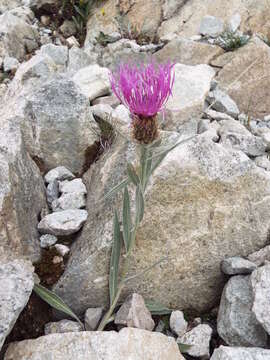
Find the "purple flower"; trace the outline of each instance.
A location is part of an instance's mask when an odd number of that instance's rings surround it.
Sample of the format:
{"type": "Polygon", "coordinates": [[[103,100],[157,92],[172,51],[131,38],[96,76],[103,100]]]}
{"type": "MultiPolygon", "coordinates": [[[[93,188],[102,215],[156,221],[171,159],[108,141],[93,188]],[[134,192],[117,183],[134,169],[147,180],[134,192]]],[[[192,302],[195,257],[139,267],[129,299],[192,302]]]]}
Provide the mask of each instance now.
{"type": "Polygon", "coordinates": [[[110,80],[113,91],[117,97],[130,111],[132,113],[140,117],[147,118],[155,116],[158,112],[162,110],[172,92],[172,88],[174,81],[174,72],[173,70],[174,64],[170,63],[158,65],[152,62],[146,65],[121,64],[118,70],[110,75],[110,80]]]}

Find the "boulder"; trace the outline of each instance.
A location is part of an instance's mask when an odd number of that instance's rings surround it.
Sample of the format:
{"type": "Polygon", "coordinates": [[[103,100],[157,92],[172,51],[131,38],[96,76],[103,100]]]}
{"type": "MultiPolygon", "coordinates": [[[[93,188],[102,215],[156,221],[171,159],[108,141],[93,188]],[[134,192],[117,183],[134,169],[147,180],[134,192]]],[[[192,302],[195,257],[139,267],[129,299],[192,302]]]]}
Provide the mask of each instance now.
{"type": "Polygon", "coordinates": [[[86,67],[81,69],[73,75],[73,80],[80,90],[81,93],[91,101],[98,97],[110,94],[109,70],[100,66],[96,64],[94,65],[90,65],[86,67]]]}
{"type": "MultiPolygon", "coordinates": [[[[155,172],[147,189],[144,220],[137,233],[136,246],[130,264],[130,274],[134,275],[165,256],[170,259],[164,262],[145,275],[143,279],[134,279],[129,282],[123,294],[123,298],[135,291],[141,294],[145,300],[153,299],[171,308],[192,310],[199,312],[211,309],[219,299],[224,283],[224,278],[220,270],[220,263],[225,257],[236,256],[246,256],[267,243],[270,223],[269,212],[270,174],[259,168],[242,152],[233,150],[213,141],[204,133],[175,148],[155,172]]],[[[81,233],[72,247],[71,254],[64,273],[55,287],[55,291],[77,312],[84,312],[87,308],[108,304],[108,273],[112,239],[113,210],[118,209],[120,215],[122,210],[122,198],[120,194],[110,200],[102,201],[106,193],[126,177],[126,162],[135,158],[134,145],[129,144],[121,137],[117,137],[111,148],[94,164],[84,176],[88,194],[87,199],[88,219],[81,233]]],[[[175,133],[167,132],[164,140],[167,146],[180,136],[175,133]]]]}
{"type": "Polygon", "coordinates": [[[58,240],[56,236],[49,234],[45,234],[40,237],[40,246],[43,248],[48,248],[54,245],[58,240]]]}
{"type": "Polygon", "coordinates": [[[184,360],[174,339],[158,333],[153,333],[143,330],[126,328],[117,333],[113,331],[107,332],[83,332],[60,334],[52,334],[47,336],[43,336],[35,340],[27,340],[11,344],[8,349],[3,360],[11,360],[15,359],[26,360],[45,360],[49,358],[56,360],[72,360],[75,358],[78,360],[92,359],[101,360],[109,360],[113,359],[122,360],[127,360],[128,357],[131,360],[163,360],[167,358],[171,360],[184,360]]]}
{"type": "Polygon", "coordinates": [[[75,83],[71,80],[64,76],[59,75],[52,79],[44,80],[43,84],[35,86],[26,87],[20,96],[24,96],[24,101],[21,106],[24,118],[22,122],[22,126],[24,138],[27,148],[32,157],[36,157],[42,162],[44,170],[49,170],[61,165],[66,167],[71,171],[75,173],[79,173],[83,170],[87,157],[96,152],[95,142],[99,139],[99,129],[89,109],[89,100],[85,96],[81,94],[75,83]]]}
{"type": "Polygon", "coordinates": [[[31,294],[34,284],[33,274],[34,270],[30,262],[23,260],[16,260],[5,262],[0,264],[0,281],[1,285],[0,290],[0,351],[7,336],[11,331],[19,315],[26,305],[31,294]]]}
{"type": "Polygon", "coordinates": [[[172,97],[170,97],[166,105],[166,123],[165,121],[166,130],[178,131],[180,125],[189,120],[200,115],[204,108],[205,99],[210,89],[211,81],[215,74],[214,70],[208,65],[201,65],[191,66],[179,64],[176,64],[174,68],[175,70],[175,80],[172,92],[172,97]]]}
{"type": "Polygon", "coordinates": [[[18,60],[23,60],[27,52],[31,52],[36,49],[37,49],[39,36],[38,31],[28,24],[22,19],[14,15],[10,12],[6,12],[2,15],[0,15],[0,31],[1,35],[0,44],[0,57],[4,57],[7,56],[16,58],[18,60]]]}
{"type": "Polygon", "coordinates": [[[266,149],[266,145],[262,138],[254,135],[248,131],[246,127],[235,120],[222,120],[219,122],[220,126],[218,130],[218,133],[220,137],[220,142],[225,146],[234,148],[236,150],[240,150],[249,156],[255,157],[265,154],[266,149]]]}
{"type": "Polygon", "coordinates": [[[257,269],[252,273],[251,278],[251,284],[253,296],[253,301],[252,310],[256,317],[258,321],[268,333],[269,336],[270,332],[270,300],[269,296],[270,288],[270,263],[257,269]]]}
{"type": "Polygon", "coordinates": [[[250,276],[242,276],[238,275],[231,278],[225,287],[222,296],[218,314],[217,325],[219,335],[229,346],[258,346],[265,347],[267,343],[267,335],[260,323],[257,320],[253,312],[251,311],[253,299],[250,276]]]}
{"type": "Polygon", "coordinates": [[[228,93],[237,104],[241,112],[247,113],[251,116],[257,118],[262,118],[270,112],[270,95],[268,91],[270,85],[269,81],[270,55],[270,48],[261,40],[257,38],[253,38],[247,45],[237,50],[231,61],[224,66],[218,74],[217,79],[219,82],[219,86],[227,90],[228,93]]]}
{"type": "Polygon", "coordinates": [[[207,43],[199,42],[181,38],[177,38],[171,41],[160,50],[154,54],[154,57],[158,62],[165,63],[169,61],[182,64],[189,65],[193,65],[208,64],[212,61],[218,56],[224,53],[224,51],[221,47],[207,43]]]}
{"type": "Polygon", "coordinates": [[[37,229],[38,219],[43,208],[47,208],[44,183],[38,168],[27,152],[20,129],[20,118],[13,115],[15,109],[7,103],[0,111],[0,162],[1,166],[0,183],[0,257],[8,257],[25,256],[33,261],[37,261],[40,256],[39,236],[37,229]]]}
{"type": "Polygon", "coordinates": [[[199,33],[207,37],[211,37],[215,38],[219,36],[224,30],[225,28],[223,20],[219,18],[212,16],[208,16],[210,15],[206,16],[202,19],[199,29],[199,33]]]}
{"type": "Polygon", "coordinates": [[[223,0],[217,0],[214,2],[211,0],[192,0],[190,1],[182,1],[178,2],[180,5],[172,17],[167,20],[162,22],[158,30],[158,35],[161,37],[174,33],[182,37],[189,37],[198,34],[202,19],[206,16],[213,16],[223,20],[228,25],[232,17],[237,13],[241,16],[240,30],[253,33],[260,33],[268,37],[270,28],[268,20],[270,12],[268,0],[260,0],[260,3],[256,0],[227,0],[226,2],[223,0]]]}
{"type": "Polygon", "coordinates": [[[110,0],[105,3],[101,3],[98,7],[95,8],[89,18],[87,25],[87,34],[85,42],[86,47],[90,43],[96,42],[98,36],[102,31],[105,35],[109,35],[114,32],[121,32],[122,36],[125,38],[129,37],[131,33],[139,38],[151,40],[155,39],[156,33],[162,19],[162,0],[148,0],[147,2],[143,0],[128,1],[122,0],[115,2],[114,0],[110,0]]]}
{"type": "Polygon", "coordinates": [[[270,358],[270,350],[263,349],[259,348],[254,348],[234,347],[230,347],[220,346],[219,348],[215,350],[210,360],[248,360],[246,359],[253,360],[269,360],[270,358]]]}

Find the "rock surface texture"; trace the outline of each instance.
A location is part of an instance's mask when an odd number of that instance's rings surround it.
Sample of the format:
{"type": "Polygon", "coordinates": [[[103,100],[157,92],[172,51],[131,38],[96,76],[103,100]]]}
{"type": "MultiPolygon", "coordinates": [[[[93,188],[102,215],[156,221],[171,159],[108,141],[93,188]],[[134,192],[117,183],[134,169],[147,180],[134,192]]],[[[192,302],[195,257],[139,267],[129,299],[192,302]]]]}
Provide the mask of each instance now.
{"type": "Polygon", "coordinates": [[[0,351],[7,336],[11,331],[19,315],[27,303],[32,291],[34,285],[33,270],[31,263],[23,260],[15,260],[0,264],[0,285],[1,283],[0,292],[0,351]]]}
{"type": "Polygon", "coordinates": [[[221,346],[221,347],[215,350],[213,356],[212,354],[211,360],[248,360],[246,359],[253,360],[269,360],[270,358],[270,350],[263,349],[259,348],[255,348],[233,347],[229,347],[221,346]]]}
{"type": "Polygon", "coordinates": [[[236,276],[231,278],[225,287],[223,293],[221,300],[217,323],[218,332],[222,339],[230,346],[258,346],[265,347],[267,343],[267,334],[256,318],[254,313],[252,311],[253,299],[251,281],[249,276],[236,276]]]}
{"type": "Polygon", "coordinates": [[[101,360],[109,360],[113,359],[122,360],[127,360],[127,358],[131,360],[163,360],[167,358],[171,360],[184,360],[174,339],[166,337],[164,335],[136,329],[127,328],[120,331],[120,333],[112,332],[90,332],[63,334],[55,334],[41,337],[35,340],[28,340],[18,343],[11,344],[8,349],[4,359],[9,360],[17,359],[24,360],[45,360],[49,358],[56,360],[73,360],[74,356],[78,360],[92,359],[101,360]]]}
{"type": "MultiPolygon", "coordinates": [[[[137,236],[135,252],[131,261],[131,273],[135,274],[166,255],[171,259],[147,274],[142,281],[129,281],[127,292],[137,290],[146,300],[152,298],[173,308],[204,310],[209,309],[219,298],[225,280],[220,271],[220,262],[226,257],[238,255],[246,256],[266,244],[270,222],[268,215],[269,209],[270,175],[254,165],[252,161],[242,152],[229,149],[215,143],[206,135],[202,134],[184,144],[179,146],[168,155],[154,175],[147,190],[145,218],[137,236]]],[[[120,208],[122,201],[120,196],[104,203],[100,201],[108,191],[125,177],[125,163],[134,159],[134,151],[122,139],[118,139],[112,148],[85,174],[84,179],[88,192],[87,207],[89,211],[88,219],[80,235],[71,250],[71,255],[64,274],[54,289],[77,311],[82,312],[89,307],[101,306],[108,297],[108,282],[107,273],[112,235],[112,212],[115,207],[120,208]]]]}

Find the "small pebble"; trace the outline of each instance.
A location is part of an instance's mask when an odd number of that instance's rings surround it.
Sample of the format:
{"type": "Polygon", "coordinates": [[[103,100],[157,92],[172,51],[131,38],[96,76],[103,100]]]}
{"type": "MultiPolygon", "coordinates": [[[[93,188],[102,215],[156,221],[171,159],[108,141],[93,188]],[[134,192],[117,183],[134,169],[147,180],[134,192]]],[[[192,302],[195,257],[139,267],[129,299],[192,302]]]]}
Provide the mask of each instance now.
{"type": "Polygon", "coordinates": [[[57,244],[56,243],[55,248],[59,255],[62,255],[60,256],[65,257],[70,251],[69,247],[65,245],[61,244],[57,244]]]}
{"type": "Polygon", "coordinates": [[[58,264],[62,262],[63,262],[63,257],[59,256],[56,256],[54,257],[52,262],[54,263],[52,264],[58,264]]]}
{"type": "Polygon", "coordinates": [[[40,237],[40,246],[43,248],[48,248],[53,245],[56,244],[57,240],[58,240],[56,236],[49,234],[45,234],[40,237]]]}

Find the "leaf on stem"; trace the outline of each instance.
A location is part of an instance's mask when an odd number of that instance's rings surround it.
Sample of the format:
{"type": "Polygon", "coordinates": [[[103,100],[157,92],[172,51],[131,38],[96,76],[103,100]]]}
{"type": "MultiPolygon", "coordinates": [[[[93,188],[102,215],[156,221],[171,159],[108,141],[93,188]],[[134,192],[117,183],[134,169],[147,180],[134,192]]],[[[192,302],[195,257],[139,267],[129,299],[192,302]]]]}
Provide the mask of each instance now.
{"type": "Polygon", "coordinates": [[[115,210],[114,217],[114,226],[113,241],[111,257],[110,262],[109,288],[110,296],[110,304],[112,305],[113,302],[117,293],[118,281],[119,264],[120,258],[121,246],[122,234],[121,236],[120,226],[117,213],[115,210]]]}
{"type": "Polygon", "coordinates": [[[129,179],[125,179],[120,183],[118,184],[114,187],[104,196],[103,200],[106,200],[112,198],[113,195],[124,188],[124,187],[128,185],[130,181],[129,179]]]}
{"type": "Polygon", "coordinates": [[[126,252],[128,252],[130,244],[131,236],[132,221],[131,218],[130,202],[129,193],[127,188],[126,186],[124,190],[123,203],[123,236],[126,252]]]}
{"type": "Polygon", "coordinates": [[[127,171],[129,180],[136,186],[140,184],[140,180],[133,165],[130,163],[128,163],[127,166],[127,171]]]}
{"type": "Polygon", "coordinates": [[[64,302],[60,297],[53,292],[49,290],[41,285],[37,284],[34,285],[34,290],[37,295],[43,300],[49,304],[52,307],[70,316],[80,323],[82,325],[83,325],[80,320],[77,316],[64,302]]]}
{"type": "Polygon", "coordinates": [[[166,315],[171,314],[172,310],[166,307],[159,303],[152,301],[145,301],[146,306],[153,316],[154,315],[166,315]]]}
{"type": "Polygon", "coordinates": [[[141,186],[137,186],[136,191],[136,219],[135,223],[137,227],[142,220],[144,215],[144,199],[142,191],[141,186]]]}

